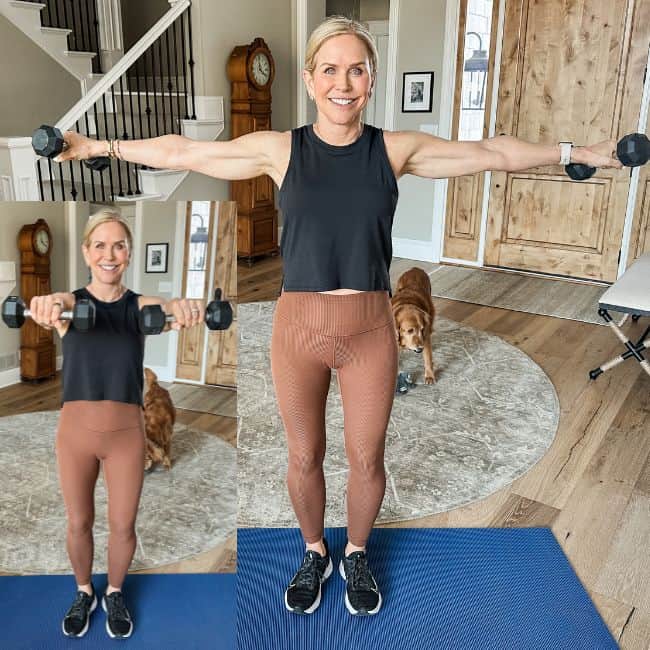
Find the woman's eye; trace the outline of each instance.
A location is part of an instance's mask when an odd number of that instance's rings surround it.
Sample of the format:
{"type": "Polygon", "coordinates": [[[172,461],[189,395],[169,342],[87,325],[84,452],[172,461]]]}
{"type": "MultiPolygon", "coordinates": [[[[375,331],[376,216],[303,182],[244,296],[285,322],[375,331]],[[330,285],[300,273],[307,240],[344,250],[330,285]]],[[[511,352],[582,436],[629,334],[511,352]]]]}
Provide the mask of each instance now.
{"type": "Polygon", "coordinates": [[[358,76],[362,74],[363,72],[361,68],[353,68],[352,71],[354,74],[358,76]]]}
{"type": "Polygon", "coordinates": [[[325,69],[325,73],[328,74],[334,71],[334,69],[333,67],[329,67],[325,69]]]}

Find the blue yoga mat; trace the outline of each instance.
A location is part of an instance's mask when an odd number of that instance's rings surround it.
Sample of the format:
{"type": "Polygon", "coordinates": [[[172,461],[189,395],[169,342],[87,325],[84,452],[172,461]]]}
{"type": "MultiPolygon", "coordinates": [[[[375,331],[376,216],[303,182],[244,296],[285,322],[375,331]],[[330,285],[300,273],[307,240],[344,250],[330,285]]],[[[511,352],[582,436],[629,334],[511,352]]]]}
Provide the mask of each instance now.
{"type": "Polygon", "coordinates": [[[327,530],[326,534],[337,569],[324,585],[320,608],[313,615],[296,615],[284,609],[283,590],[301,562],[304,546],[298,529],[239,529],[238,534],[237,634],[239,650],[353,650],[448,650],[614,650],[618,648],[549,529],[374,529],[369,546],[369,562],[383,594],[383,606],[377,616],[351,617],[344,605],[344,583],[338,573],[338,562],[345,544],[345,529],[327,530]]]}
{"type": "MultiPolygon", "coordinates": [[[[0,577],[0,648],[15,650],[106,649],[127,648],[153,650],[177,650],[194,649],[235,650],[235,574],[167,574],[163,575],[128,575],[123,589],[134,623],[134,632],[130,638],[122,640],[108,638],[105,628],[105,614],[100,604],[92,615],[90,627],[86,635],[80,639],[65,637],[61,630],[61,621],[75,595],[75,582],[73,576],[24,576],[0,577]]],[[[93,579],[99,596],[106,586],[106,576],[93,579]]]]}

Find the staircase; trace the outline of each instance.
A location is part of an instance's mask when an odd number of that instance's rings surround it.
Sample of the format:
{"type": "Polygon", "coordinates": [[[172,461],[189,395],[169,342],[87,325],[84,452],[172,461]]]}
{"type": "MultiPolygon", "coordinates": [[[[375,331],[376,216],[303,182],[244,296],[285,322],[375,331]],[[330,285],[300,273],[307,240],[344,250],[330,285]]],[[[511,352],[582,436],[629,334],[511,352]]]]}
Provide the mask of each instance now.
{"type": "Polygon", "coordinates": [[[80,81],[83,94],[102,78],[97,10],[95,0],[46,0],[42,2],[17,0],[0,0],[0,13],[32,40],[65,69],[80,81]]]}
{"type": "MultiPolygon", "coordinates": [[[[208,141],[215,140],[224,128],[223,98],[196,96],[194,82],[194,65],[190,0],[176,0],[164,16],[109,70],[102,75],[86,70],[86,82],[93,81],[84,96],[55,124],[61,131],[74,130],[100,140],[116,139],[123,140],[149,138],[173,133],[208,141]]],[[[101,172],[91,170],[80,161],[54,163],[48,159],[37,159],[30,147],[28,138],[0,139],[0,196],[4,200],[34,200],[53,201],[66,200],[103,201],[166,200],[187,176],[187,171],[151,168],[114,159],[109,168],[101,172]],[[11,180],[3,173],[6,165],[3,147],[15,162],[11,180]],[[27,177],[29,164],[33,183],[27,177]]],[[[6,5],[12,5],[16,11],[37,13],[43,11],[44,4],[14,0],[0,0],[3,11],[6,5]],[[30,10],[23,5],[33,5],[30,10]]],[[[64,29],[39,26],[37,31],[32,21],[29,28],[34,32],[38,31],[43,39],[58,38],[60,46],[64,29]]],[[[78,62],[74,55],[69,59],[78,62]]]]}

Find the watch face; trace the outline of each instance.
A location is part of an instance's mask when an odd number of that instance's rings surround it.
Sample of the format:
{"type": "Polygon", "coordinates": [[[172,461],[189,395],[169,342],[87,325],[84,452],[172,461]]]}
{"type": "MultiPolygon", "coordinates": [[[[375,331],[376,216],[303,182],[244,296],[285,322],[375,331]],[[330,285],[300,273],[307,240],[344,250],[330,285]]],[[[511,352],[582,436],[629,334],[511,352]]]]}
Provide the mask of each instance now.
{"type": "Polygon", "coordinates": [[[259,86],[263,86],[267,84],[271,75],[271,67],[270,62],[266,54],[262,52],[258,52],[254,57],[252,63],[252,74],[255,81],[259,86]]]}
{"type": "Polygon", "coordinates": [[[40,254],[44,255],[48,253],[50,246],[50,238],[47,230],[43,229],[36,231],[34,241],[36,251],[40,254]]]}

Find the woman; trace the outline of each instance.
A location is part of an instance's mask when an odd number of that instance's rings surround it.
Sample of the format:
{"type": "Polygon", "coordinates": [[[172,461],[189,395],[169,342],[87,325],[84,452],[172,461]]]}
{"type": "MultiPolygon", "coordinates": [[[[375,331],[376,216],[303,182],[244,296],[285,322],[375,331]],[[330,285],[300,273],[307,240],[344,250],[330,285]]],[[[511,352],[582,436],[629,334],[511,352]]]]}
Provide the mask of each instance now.
{"type": "MultiPolygon", "coordinates": [[[[492,170],[517,170],[569,161],[567,146],[532,144],[507,136],[472,142],[451,142],[419,132],[385,132],[362,123],[361,116],[374,88],[378,52],[364,25],[335,16],[318,26],[308,41],[303,81],[317,109],[316,123],[286,132],[255,132],[229,142],[202,143],[175,136],[115,143],[97,142],[71,132],[65,135],[69,147],[60,160],[94,157],[110,153],[126,160],[151,166],[193,170],[230,181],[267,174],[277,183],[284,222],[281,246],[284,264],[283,290],[276,307],[271,349],[273,377],[279,406],[287,434],[289,455],[288,488],[306,545],[303,563],[285,591],[285,606],[296,613],[313,613],[320,603],[321,584],[334,569],[323,534],[325,487],[322,466],[325,448],[324,410],[331,369],[336,367],[344,409],[345,445],[350,467],[348,487],[348,540],[339,569],[346,582],[345,605],[352,614],[375,614],[381,607],[381,594],[366,562],[366,542],[384,496],[385,481],[383,459],[385,433],[395,386],[397,346],[389,299],[390,230],[397,199],[397,179],[406,173],[436,179],[492,170]]],[[[598,167],[621,167],[611,156],[616,142],[606,141],[591,147],[573,147],[569,160],[598,167]]]]}
{"type": "Polygon", "coordinates": [[[56,439],[56,451],[60,482],[67,515],[67,548],[77,584],[77,596],[61,623],[65,636],[82,637],[88,629],[90,615],[98,604],[91,578],[93,554],[94,491],[101,460],[108,494],[109,537],[108,542],[108,585],[102,604],[107,614],[106,630],[112,638],[131,636],[133,625],[121,592],[122,584],[132,559],[136,546],[135,524],[144,473],[145,439],[142,411],[144,336],[139,329],[138,314],[143,305],[160,304],[165,312],[175,317],[174,329],[191,327],[203,322],[204,307],[200,301],[183,299],[164,300],[140,296],[123,286],[122,277],[129,263],[133,244],[128,224],[116,213],[103,210],[87,221],[81,250],[92,277],[88,285],[71,293],[57,293],[32,298],[30,305],[33,321],[46,328],[55,328],[63,340],[63,404],[56,439]],[[92,299],[96,309],[95,327],[86,333],[76,330],[72,322],[60,319],[61,311],[72,310],[77,299],[92,299]]]}

